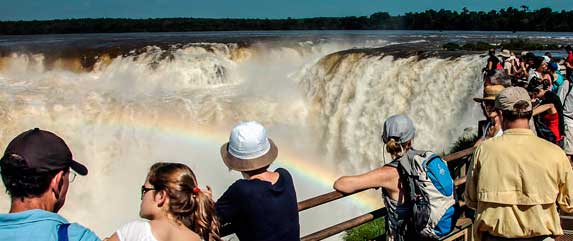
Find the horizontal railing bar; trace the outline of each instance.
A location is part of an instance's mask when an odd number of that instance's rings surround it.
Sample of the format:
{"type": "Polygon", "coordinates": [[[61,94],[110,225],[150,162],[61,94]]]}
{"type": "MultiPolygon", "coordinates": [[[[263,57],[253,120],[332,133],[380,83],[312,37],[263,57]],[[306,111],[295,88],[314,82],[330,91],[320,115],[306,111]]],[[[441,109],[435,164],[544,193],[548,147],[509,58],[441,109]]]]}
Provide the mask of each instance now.
{"type": "MultiPolygon", "coordinates": [[[[334,191],[304,200],[298,203],[298,212],[303,211],[307,209],[321,205],[332,201],[337,200],[345,196],[354,194],[355,193],[349,194],[345,194],[341,192],[335,191],[334,191]]],[[[359,192],[354,192],[357,193],[359,192]]]]}
{"type": "Polygon", "coordinates": [[[465,176],[460,178],[459,178],[455,180],[454,181],[454,186],[456,186],[457,187],[466,183],[466,178],[465,176]]]}
{"type": "MultiPolygon", "coordinates": [[[[353,193],[345,194],[337,191],[333,191],[329,193],[324,194],[304,200],[298,203],[299,212],[304,210],[318,206],[323,204],[337,200],[343,197],[352,195],[366,190],[360,190],[353,193]]],[[[459,159],[466,156],[473,154],[475,147],[472,147],[467,149],[454,153],[444,156],[443,159],[448,162],[459,159]]]]}
{"type": "Polygon", "coordinates": [[[461,151],[450,154],[443,157],[443,159],[447,162],[453,161],[464,157],[467,156],[472,155],[476,148],[477,147],[470,147],[472,148],[465,149],[461,151]]]}
{"type": "MultiPolygon", "coordinates": [[[[331,236],[341,232],[348,229],[364,224],[371,221],[376,217],[371,218],[370,213],[357,217],[344,222],[327,228],[306,236],[300,240],[320,240],[331,236]],[[349,225],[346,223],[351,223],[352,226],[343,230],[338,232],[339,228],[337,226],[342,224],[349,225]],[[329,236],[325,236],[326,234],[330,234],[329,236]],[[321,239],[315,239],[320,238],[321,239]]],[[[457,186],[465,183],[465,177],[458,179],[453,183],[457,186]]],[[[459,206],[465,206],[465,203],[462,201],[458,201],[459,206]]],[[[384,210],[385,213],[386,209],[384,207],[375,211],[384,210]]],[[[460,228],[465,228],[465,225],[460,228]]]]}
{"type": "Polygon", "coordinates": [[[387,213],[386,208],[382,208],[372,212],[356,217],[346,221],[316,232],[308,235],[301,238],[301,241],[308,241],[321,240],[326,238],[337,234],[344,231],[358,226],[373,220],[376,218],[382,217],[387,213]]]}

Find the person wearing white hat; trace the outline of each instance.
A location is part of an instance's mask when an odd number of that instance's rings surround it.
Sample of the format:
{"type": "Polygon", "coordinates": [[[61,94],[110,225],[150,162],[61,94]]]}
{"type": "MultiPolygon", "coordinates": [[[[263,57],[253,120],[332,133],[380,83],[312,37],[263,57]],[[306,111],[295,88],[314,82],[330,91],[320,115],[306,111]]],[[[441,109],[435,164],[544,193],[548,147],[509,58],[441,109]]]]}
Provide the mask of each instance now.
{"type": "Polygon", "coordinates": [[[513,52],[509,51],[511,50],[503,49],[499,55],[501,58],[502,56],[503,66],[504,72],[509,76],[514,76],[517,71],[517,65],[516,58],[513,52]]]}
{"type": "Polygon", "coordinates": [[[286,169],[280,168],[269,172],[268,167],[277,158],[278,149],[272,140],[268,138],[266,129],[259,123],[253,121],[238,123],[231,131],[229,141],[221,146],[220,153],[224,163],[229,169],[241,172],[244,178],[233,183],[216,202],[216,211],[223,228],[222,233],[234,232],[240,240],[259,241],[283,241],[300,240],[300,232],[297,200],[292,177],[286,169]]]}

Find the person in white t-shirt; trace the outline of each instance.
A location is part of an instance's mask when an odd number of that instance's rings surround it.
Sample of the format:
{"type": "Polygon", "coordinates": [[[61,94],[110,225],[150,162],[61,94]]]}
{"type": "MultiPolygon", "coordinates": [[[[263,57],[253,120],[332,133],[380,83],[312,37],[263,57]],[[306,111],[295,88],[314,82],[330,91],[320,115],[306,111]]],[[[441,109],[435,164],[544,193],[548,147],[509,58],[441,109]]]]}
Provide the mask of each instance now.
{"type": "Polygon", "coordinates": [[[203,191],[199,189],[195,175],[189,167],[183,164],[175,163],[160,163],[154,164],[151,168],[144,184],[141,188],[141,202],[139,215],[149,221],[134,221],[126,224],[115,232],[111,237],[103,241],[204,241],[221,241],[218,232],[219,223],[215,214],[214,203],[211,197],[210,187],[203,191]]]}

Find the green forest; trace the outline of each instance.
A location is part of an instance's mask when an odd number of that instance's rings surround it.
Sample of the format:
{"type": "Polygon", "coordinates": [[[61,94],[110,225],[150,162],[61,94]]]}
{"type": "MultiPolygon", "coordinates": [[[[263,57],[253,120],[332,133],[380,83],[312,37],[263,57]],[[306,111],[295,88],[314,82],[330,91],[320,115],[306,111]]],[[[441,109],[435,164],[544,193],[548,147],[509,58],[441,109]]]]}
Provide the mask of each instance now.
{"type": "Polygon", "coordinates": [[[221,19],[199,18],[164,18],[142,19],[110,18],[88,19],[71,19],[36,21],[0,21],[0,34],[6,35],[29,34],[103,33],[140,32],[175,32],[198,31],[230,31],[253,30],[471,30],[494,31],[540,31],[569,32],[573,31],[573,11],[554,11],[550,8],[531,10],[525,5],[518,8],[511,7],[504,9],[487,11],[469,11],[466,7],[462,11],[440,10],[430,10],[396,16],[392,16],[386,12],[380,12],[367,16],[306,18],[296,19],[291,18],[283,19],[221,19]]]}

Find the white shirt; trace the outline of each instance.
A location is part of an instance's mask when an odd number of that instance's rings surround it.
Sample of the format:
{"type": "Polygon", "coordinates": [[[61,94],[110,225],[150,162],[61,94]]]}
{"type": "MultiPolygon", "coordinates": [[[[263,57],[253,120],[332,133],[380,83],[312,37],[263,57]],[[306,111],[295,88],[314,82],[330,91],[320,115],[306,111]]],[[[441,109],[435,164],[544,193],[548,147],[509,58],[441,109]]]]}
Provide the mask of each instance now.
{"type": "MultiPolygon", "coordinates": [[[[492,122],[490,121],[488,121],[486,125],[483,128],[483,134],[481,138],[484,140],[488,138],[485,137],[487,137],[488,131],[491,126],[492,122]]],[[[495,134],[493,137],[497,137],[503,135],[503,130],[500,128],[495,134]]]]}
{"type": "Polygon", "coordinates": [[[532,81],[530,80],[534,77],[540,78],[538,79],[543,79],[542,76],[542,74],[538,72],[534,69],[530,69],[529,74],[528,81],[532,81]]]}
{"type": "Polygon", "coordinates": [[[151,231],[151,227],[148,221],[143,221],[139,220],[137,221],[133,221],[124,225],[116,232],[120,241],[157,241],[153,235],[151,231]]]}

